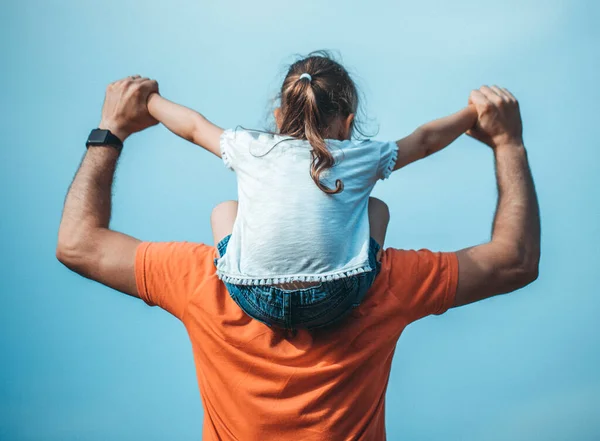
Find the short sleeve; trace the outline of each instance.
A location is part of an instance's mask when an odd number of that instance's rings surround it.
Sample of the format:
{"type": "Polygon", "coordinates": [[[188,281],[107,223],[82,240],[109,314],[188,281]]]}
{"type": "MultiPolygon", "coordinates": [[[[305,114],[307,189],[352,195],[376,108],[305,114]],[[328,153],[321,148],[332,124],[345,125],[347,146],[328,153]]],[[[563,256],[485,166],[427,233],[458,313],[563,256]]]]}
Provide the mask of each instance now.
{"type": "Polygon", "coordinates": [[[434,252],[427,250],[399,250],[390,248],[385,250],[382,262],[382,270],[380,275],[386,278],[385,282],[388,292],[397,297],[400,302],[402,312],[409,323],[432,314],[440,315],[453,306],[458,282],[458,260],[455,253],[434,252]]]}
{"type": "Polygon", "coordinates": [[[377,176],[378,179],[386,179],[390,176],[394,169],[397,160],[398,152],[398,146],[396,142],[377,142],[380,152],[380,156],[378,169],[377,176]]]}
{"type": "Polygon", "coordinates": [[[239,144],[241,140],[240,132],[230,129],[225,129],[220,137],[220,146],[221,156],[225,166],[231,170],[235,170],[238,162],[240,151],[239,144]]]}
{"type": "Polygon", "coordinates": [[[189,300],[199,288],[211,277],[216,277],[213,261],[215,254],[215,249],[206,245],[187,242],[144,242],[136,249],[135,269],[136,284],[140,298],[151,306],[159,306],[181,320],[183,320],[189,300]]]}

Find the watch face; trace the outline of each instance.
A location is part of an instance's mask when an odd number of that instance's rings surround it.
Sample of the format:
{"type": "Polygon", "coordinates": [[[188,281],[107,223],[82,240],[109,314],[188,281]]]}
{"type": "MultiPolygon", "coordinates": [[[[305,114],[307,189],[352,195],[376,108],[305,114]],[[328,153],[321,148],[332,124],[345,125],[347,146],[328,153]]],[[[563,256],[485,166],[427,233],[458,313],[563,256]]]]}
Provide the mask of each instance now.
{"type": "Polygon", "coordinates": [[[106,142],[107,134],[108,136],[108,130],[95,129],[93,130],[92,130],[88,138],[88,142],[91,143],[96,144],[100,144],[106,142]]]}

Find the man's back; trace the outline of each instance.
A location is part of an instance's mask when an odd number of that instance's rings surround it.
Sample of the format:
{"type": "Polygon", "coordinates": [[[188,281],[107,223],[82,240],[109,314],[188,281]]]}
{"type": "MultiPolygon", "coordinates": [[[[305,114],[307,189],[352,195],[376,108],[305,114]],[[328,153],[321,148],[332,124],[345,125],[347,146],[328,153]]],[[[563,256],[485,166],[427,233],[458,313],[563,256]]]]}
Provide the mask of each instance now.
{"type": "Polygon", "coordinates": [[[191,339],[205,414],[203,440],[284,439],[321,440],[327,439],[385,440],[384,399],[396,342],[406,325],[427,315],[444,313],[454,303],[458,274],[456,254],[407,251],[389,249],[384,253],[381,272],[362,305],[338,326],[313,332],[300,331],[293,336],[268,327],[248,317],[233,301],[215,274],[214,263],[215,249],[205,245],[186,243],[143,243],[137,250],[135,269],[139,295],[150,304],[161,306],[183,321],[191,339]]]}

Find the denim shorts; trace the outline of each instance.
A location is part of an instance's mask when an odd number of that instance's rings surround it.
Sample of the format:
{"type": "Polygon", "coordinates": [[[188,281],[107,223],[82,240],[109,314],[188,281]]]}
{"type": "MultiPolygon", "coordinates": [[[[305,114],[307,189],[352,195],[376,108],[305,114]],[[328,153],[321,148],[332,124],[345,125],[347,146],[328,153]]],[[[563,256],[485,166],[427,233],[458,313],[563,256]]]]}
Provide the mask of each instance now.
{"type": "MultiPolygon", "coordinates": [[[[255,319],[272,327],[294,330],[299,329],[313,329],[328,326],[342,319],[361,303],[365,295],[374,282],[381,266],[377,259],[377,255],[380,249],[379,244],[371,237],[369,249],[369,261],[372,271],[332,281],[322,282],[318,285],[302,289],[288,290],[273,286],[241,285],[224,283],[231,297],[246,314],[255,319]]],[[[225,255],[230,235],[218,243],[217,248],[220,256],[225,255]]]]}

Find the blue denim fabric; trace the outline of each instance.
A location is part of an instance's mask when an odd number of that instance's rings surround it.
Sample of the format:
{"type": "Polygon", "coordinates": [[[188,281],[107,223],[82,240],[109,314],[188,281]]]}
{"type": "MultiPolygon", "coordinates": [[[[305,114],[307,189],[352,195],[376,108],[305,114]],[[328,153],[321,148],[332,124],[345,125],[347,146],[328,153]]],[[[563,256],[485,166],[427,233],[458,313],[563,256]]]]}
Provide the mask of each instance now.
{"type": "MultiPolygon", "coordinates": [[[[376,257],[380,249],[379,244],[371,237],[369,251],[369,265],[376,270],[349,277],[327,282],[323,282],[317,286],[295,290],[287,290],[271,286],[236,285],[224,283],[231,297],[246,314],[255,319],[270,326],[286,329],[313,329],[328,326],[340,320],[360,304],[379,272],[381,266],[376,257]]],[[[216,246],[221,257],[225,254],[230,236],[227,236],[216,246]]]]}

